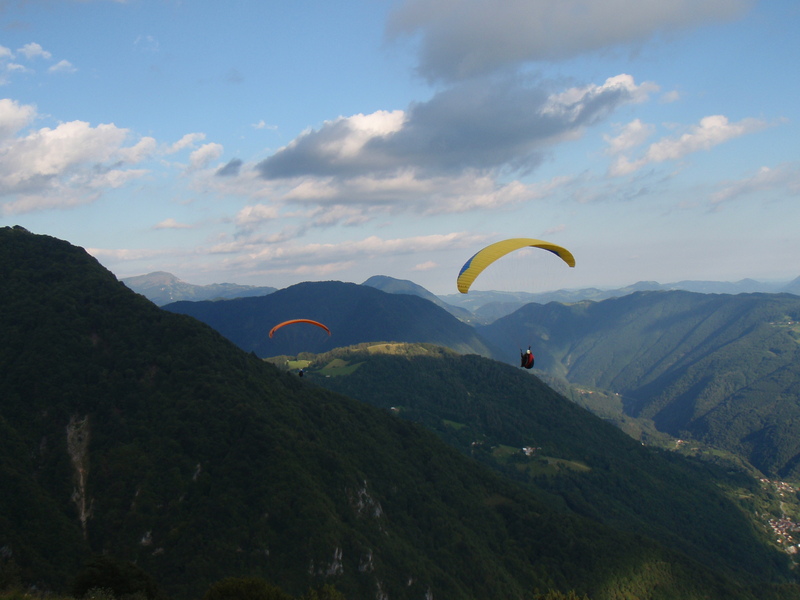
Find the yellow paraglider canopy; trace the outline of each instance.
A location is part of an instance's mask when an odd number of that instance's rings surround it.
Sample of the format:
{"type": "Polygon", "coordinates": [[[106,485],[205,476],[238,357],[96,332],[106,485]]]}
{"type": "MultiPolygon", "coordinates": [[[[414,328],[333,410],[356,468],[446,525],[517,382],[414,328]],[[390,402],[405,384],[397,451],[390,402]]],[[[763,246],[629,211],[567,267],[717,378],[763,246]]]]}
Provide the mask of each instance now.
{"type": "Polygon", "coordinates": [[[457,280],[457,287],[460,293],[467,293],[471,285],[480,273],[496,260],[516,250],[526,247],[540,248],[552,252],[558,256],[571,267],[575,267],[575,260],[572,254],[565,248],[545,241],[531,238],[512,238],[494,243],[484,248],[478,252],[466,262],[460,271],[457,280]]]}

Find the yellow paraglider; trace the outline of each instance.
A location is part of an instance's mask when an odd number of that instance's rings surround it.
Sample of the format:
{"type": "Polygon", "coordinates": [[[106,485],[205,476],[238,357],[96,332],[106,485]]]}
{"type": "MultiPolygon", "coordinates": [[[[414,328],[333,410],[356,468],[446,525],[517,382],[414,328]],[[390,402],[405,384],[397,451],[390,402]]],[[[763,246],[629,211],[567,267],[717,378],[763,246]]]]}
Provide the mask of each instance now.
{"type": "Polygon", "coordinates": [[[513,238],[494,243],[482,249],[467,261],[460,271],[457,280],[457,287],[460,293],[467,293],[471,285],[481,272],[498,259],[516,250],[526,247],[540,248],[552,252],[558,256],[571,267],[575,267],[575,260],[572,254],[565,248],[545,241],[529,238],[513,238]]]}
{"type": "Polygon", "coordinates": [[[269,333],[269,337],[272,338],[274,333],[279,329],[287,325],[298,323],[305,323],[317,326],[325,330],[330,337],[331,333],[329,328],[323,324],[313,320],[307,319],[291,319],[278,324],[271,329],[269,333]]]}

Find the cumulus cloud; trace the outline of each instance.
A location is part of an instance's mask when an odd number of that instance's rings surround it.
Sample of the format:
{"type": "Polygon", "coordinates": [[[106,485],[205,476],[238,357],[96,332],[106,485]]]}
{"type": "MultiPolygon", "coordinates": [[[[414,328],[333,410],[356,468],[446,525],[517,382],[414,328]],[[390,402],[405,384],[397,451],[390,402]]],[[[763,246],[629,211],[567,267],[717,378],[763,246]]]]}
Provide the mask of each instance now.
{"type": "MultiPolygon", "coordinates": [[[[0,85],[8,83],[10,75],[21,73],[34,73],[34,67],[38,61],[51,61],[52,53],[46,50],[39,44],[35,42],[31,42],[24,45],[13,52],[8,47],[0,46],[0,85]],[[19,61],[11,62],[15,59],[19,61]]],[[[70,73],[78,71],[69,60],[60,60],[54,64],[50,65],[47,70],[48,73],[70,73]]]]}
{"type": "Polygon", "coordinates": [[[460,173],[469,170],[528,170],[538,165],[547,146],[556,140],[575,135],[583,128],[600,120],[625,103],[639,101],[654,87],[649,84],[637,85],[631,75],[618,75],[601,84],[575,88],[556,94],[548,94],[542,87],[529,87],[512,78],[488,82],[466,82],[439,93],[427,102],[414,104],[406,111],[380,111],[372,114],[343,117],[325,123],[318,130],[309,130],[256,166],[264,179],[275,179],[308,176],[321,177],[396,176],[399,171],[411,169],[417,174],[436,175],[460,173]]]}
{"type": "Polygon", "coordinates": [[[499,71],[525,62],[562,60],[590,52],[623,44],[639,43],[659,33],[672,32],[740,17],[753,4],[753,0],[676,0],[670,3],[659,0],[504,0],[440,0],[436,2],[425,0],[406,0],[392,15],[387,25],[387,35],[391,40],[403,36],[418,37],[420,46],[418,72],[429,80],[454,81],[499,71]]]}
{"type": "Polygon", "coordinates": [[[608,145],[606,152],[609,154],[615,155],[641,145],[653,134],[655,130],[654,126],[643,123],[639,118],[619,128],[620,132],[617,136],[613,137],[605,135],[604,139],[608,145]]]}
{"type": "Polygon", "coordinates": [[[129,131],[111,124],[101,124],[94,127],[83,121],[63,122],[52,128],[27,129],[37,117],[35,107],[21,104],[9,99],[1,99],[0,104],[0,200],[4,214],[14,214],[49,208],[62,208],[95,201],[105,190],[117,188],[145,174],[146,170],[129,168],[151,155],[156,143],[152,138],[143,138],[128,146],[129,131]]]}
{"type": "Polygon", "coordinates": [[[53,73],[72,73],[78,71],[68,60],[62,60],[57,63],[53,65],[48,68],[48,72],[53,73]]]}
{"type": "MultiPolygon", "coordinates": [[[[437,94],[426,102],[412,104],[408,109],[352,115],[325,122],[320,128],[307,130],[271,156],[251,166],[235,158],[213,172],[201,172],[194,183],[224,196],[245,195],[260,204],[266,197],[279,211],[292,204],[314,212],[305,215],[307,227],[362,224],[386,213],[414,212],[431,215],[503,208],[543,198],[570,184],[566,177],[530,184],[517,179],[534,171],[555,143],[580,136],[586,128],[603,120],[624,104],[644,101],[657,87],[648,83],[637,84],[631,76],[623,73],[600,83],[553,91],[543,86],[531,86],[516,78],[496,79],[490,82],[467,81],[437,94]]],[[[237,218],[240,227],[252,230],[267,220],[237,218]]]]}
{"type": "Polygon", "coordinates": [[[212,162],[220,157],[223,152],[223,146],[217,143],[207,143],[191,153],[190,157],[189,170],[197,170],[205,168],[212,162]]]}
{"type": "Polygon", "coordinates": [[[703,150],[708,150],[715,146],[735,138],[764,129],[768,124],[762,120],[751,118],[744,119],[738,122],[732,123],[723,115],[715,115],[702,118],[698,124],[693,126],[680,136],[665,138],[650,145],[642,157],[632,160],[623,155],[619,156],[610,169],[611,175],[625,175],[633,172],[647,165],[651,164],[680,159],[689,154],[703,150]]]}
{"type": "Polygon", "coordinates": [[[9,99],[0,99],[0,144],[15,134],[32,121],[36,114],[35,106],[29,105],[21,105],[16,101],[9,99]]]}
{"type": "Polygon", "coordinates": [[[19,48],[17,52],[21,54],[30,60],[36,58],[50,59],[52,56],[50,52],[43,49],[43,48],[40,44],[32,42],[24,45],[23,47],[19,48]]]}
{"type": "Polygon", "coordinates": [[[204,133],[196,133],[185,134],[181,139],[169,146],[165,151],[166,154],[172,154],[188,148],[194,148],[197,142],[203,141],[206,137],[204,133]]]}

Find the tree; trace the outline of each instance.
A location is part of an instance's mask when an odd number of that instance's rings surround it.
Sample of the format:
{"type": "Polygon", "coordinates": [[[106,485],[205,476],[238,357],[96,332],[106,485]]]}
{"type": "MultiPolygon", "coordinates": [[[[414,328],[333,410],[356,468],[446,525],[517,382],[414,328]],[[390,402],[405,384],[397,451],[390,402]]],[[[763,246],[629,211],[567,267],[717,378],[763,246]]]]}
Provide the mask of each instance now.
{"type": "Polygon", "coordinates": [[[100,556],[88,560],[78,574],[73,582],[71,592],[77,598],[83,598],[91,589],[99,589],[110,590],[116,598],[141,594],[150,600],[159,597],[159,589],[154,579],[138,566],[130,562],[122,561],[106,556],[100,556]]]}

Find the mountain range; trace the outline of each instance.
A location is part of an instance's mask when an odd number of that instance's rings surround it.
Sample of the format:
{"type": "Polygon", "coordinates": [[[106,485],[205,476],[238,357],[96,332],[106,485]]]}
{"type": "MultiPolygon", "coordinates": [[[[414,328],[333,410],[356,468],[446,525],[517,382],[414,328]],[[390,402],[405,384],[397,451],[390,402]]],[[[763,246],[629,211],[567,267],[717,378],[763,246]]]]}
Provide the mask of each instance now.
{"type": "MultiPolygon", "coordinates": [[[[745,279],[736,282],[694,281],[690,280],[664,284],[653,281],[643,281],[620,288],[584,288],[533,293],[533,292],[472,291],[468,294],[447,294],[438,296],[412,281],[376,274],[361,284],[392,293],[416,295],[433,302],[464,321],[486,324],[531,302],[543,304],[550,302],[568,303],[589,300],[598,301],[627,295],[639,291],[669,291],[678,290],[702,293],[790,293],[800,296],[800,277],[793,280],[776,282],[745,279]]],[[[277,288],[262,286],[249,286],[227,283],[200,286],[183,282],[174,275],[164,272],[154,272],[149,274],[126,278],[122,280],[131,289],[147,297],[160,306],[174,302],[226,299],[264,295],[274,292],[277,288]]]]}
{"type": "Polygon", "coordinates": [[[262,286],[251,286],[228,283],[218,283],[206,285],[197,285],[186,283],[170,273],[160,271],[122,279],[123,283],[132,290],[145,296],[158,305],[162,305],[182,300],[211,300],[265,295],[274,292],[277,288],[262,286]]]}
{"type": "Polygon", "coordinates": [[[215,302],[189,302],[166,305],[165,309],[192,315],[212,326],[241,347],[262,357],[315,352],[371,341],[418,342],[435,343],[463,353],[473,353],[516,365],[519,351],[531,345],[536,356],[536,369],[554,381],[608,394],[570,394],[571,398],[605,417],[650,428],[678,439],[689,439],[737,455],[768,477],[793,479],[800,476],[800,350],[800,297],[793,294],[717,294],[676,291],[642,291],[600,301],[528,303],[510,314],[484,325],[426,299],[424,288],[389,278],[374,278],[365,285],[324,282],[300,284],[263,297],[215,302]],[[266,333],[276,322],[308,314],[332,326],[333,336],[301,330],[271,340],[266,333]],[[375,292],[374,286],[390,291],[389,295],[375,292]]]}
{"type": "MultiPolygon", "coordinates": [[[[650,598],[773,600],[800,598],[790,561],[744,513],[760,494],[750,479],[644,446],[557,394],[528,373],[487,358],[440,349],[427,351],[435,362],[420,363],[407,344],[392,344],[379,328],[368,346],[398,349],[386,365],[339,365],[330,383],[346,372],[371,376],[372,393],[325,390],[325,372],[300,378],[279,357],[271,365],[191,316],[161,309],[124,285],[79,247],[15,227],[0,229],[0,273],[5,291],[0,297],[0,433],[0,574],[16,573],[19,580],[40,590],[65,590],[83,560],[98,554],[135,562],[176,599],[195,598],[225,576],[258,576],[296,595],[328,582],[351,598],[536,598],[538,590],[574,591],[597,600],[625,597],[650,598]],[[405,414],[430,414],[446,409],[445,435],[483,444],[454,447],[405,414]],[[497,457],[492,449],[532,443],[545,461],[497,457]]],[[[398,319],[401,334],[415,312],[428,330],[446,322],[446,336],[470,327],[424,299],[350,284],[324,282],[279,290],[268,296],[194,304],[224,306],[283,297],[281,302],[265,308],[278,320],[280,307],[312,308],[332,302],[330,343],[353,322],[368,321],[363,330],[398,319]]]]}

